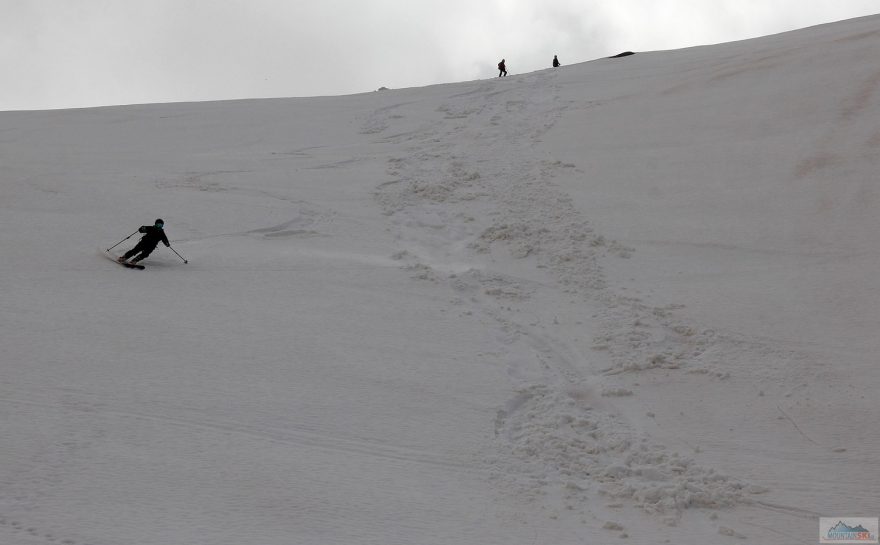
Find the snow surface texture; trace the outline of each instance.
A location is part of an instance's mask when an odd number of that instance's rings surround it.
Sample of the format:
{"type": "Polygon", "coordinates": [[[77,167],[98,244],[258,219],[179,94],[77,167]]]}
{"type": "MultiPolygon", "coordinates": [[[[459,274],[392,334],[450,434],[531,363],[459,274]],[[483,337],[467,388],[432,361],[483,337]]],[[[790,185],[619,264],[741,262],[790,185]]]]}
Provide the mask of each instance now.
{"type": "Polygon", "coordinates": [[[877,364],[880,297],[878,266],[880,113],[880,17],[869,17],[751,41],[609,59],[506,78],[344,97],[165,105],[0,114],[0,246],[3,254],[0,358],[0,544],[227,544],[815,543],[819,516],[878,515],[877,364]],[[190,264],[159,245],[143,272],[120,268],[94,253],[161,216],[173,245],[190,264]]]}

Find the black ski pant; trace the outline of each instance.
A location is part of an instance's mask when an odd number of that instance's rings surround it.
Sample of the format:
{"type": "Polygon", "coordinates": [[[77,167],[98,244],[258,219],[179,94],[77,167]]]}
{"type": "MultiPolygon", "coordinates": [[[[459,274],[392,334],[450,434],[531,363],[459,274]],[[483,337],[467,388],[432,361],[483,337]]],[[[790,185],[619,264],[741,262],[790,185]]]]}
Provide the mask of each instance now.
{"type": "Polygon", "coordinates": [[[144,259],[149,256],[156,247],[156,245],[143,245],[139,243],[133,248],[125,253],[123,257],[127,260],[133,256],[140,253],[132,262],[137,262],[144,259]]]}

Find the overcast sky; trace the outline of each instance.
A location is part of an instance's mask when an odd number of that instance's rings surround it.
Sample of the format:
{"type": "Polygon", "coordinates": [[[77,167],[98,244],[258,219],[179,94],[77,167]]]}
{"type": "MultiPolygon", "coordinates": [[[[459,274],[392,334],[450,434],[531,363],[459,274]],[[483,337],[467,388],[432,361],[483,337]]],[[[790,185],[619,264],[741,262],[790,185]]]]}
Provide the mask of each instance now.
{"type": "Polygon", "coordinates": [[[511,75],[547,67],[555,53],[564,65],[622,52],[667,49],[742,39],[880,12],[879,0],[0,0],[0,110],[61,108],[118,104],[286,96],[334,95],[466,80],[496,76],[495,64],[504,56],[511,75]]]}

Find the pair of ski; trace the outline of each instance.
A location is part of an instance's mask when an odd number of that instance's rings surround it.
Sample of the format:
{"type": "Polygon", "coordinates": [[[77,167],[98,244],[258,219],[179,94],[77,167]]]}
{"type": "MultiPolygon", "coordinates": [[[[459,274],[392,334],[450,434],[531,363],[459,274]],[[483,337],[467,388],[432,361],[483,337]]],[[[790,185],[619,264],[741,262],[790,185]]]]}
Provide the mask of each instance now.
{"type": "Polygon", "coordinates": [[[125,262],[127,261],[119,261],[118,256],[115,255],[108,250],[100,250],[101,254],[108,259],[121,266],[131,269],[144,270],[145,266],[140,264],[125,262]]]}

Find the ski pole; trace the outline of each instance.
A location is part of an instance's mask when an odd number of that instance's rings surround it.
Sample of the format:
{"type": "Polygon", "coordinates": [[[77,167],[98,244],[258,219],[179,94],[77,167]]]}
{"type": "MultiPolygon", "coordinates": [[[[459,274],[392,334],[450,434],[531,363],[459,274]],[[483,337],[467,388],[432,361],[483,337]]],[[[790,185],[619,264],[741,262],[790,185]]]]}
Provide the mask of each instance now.
{"type": "Polygon", "coordinates": [[[126,237],[125,238],[114,245],[107,249],[108,252],[126,240],[127,240],[140,231],[136,231],[126,237]]]}
{"type": "Polygon", "coordinates": [[[179,257],[183,260],[184,263],[188,263],[188,261],[179,254],[174,248],[169,245],[168,247],[179,257]]]}

